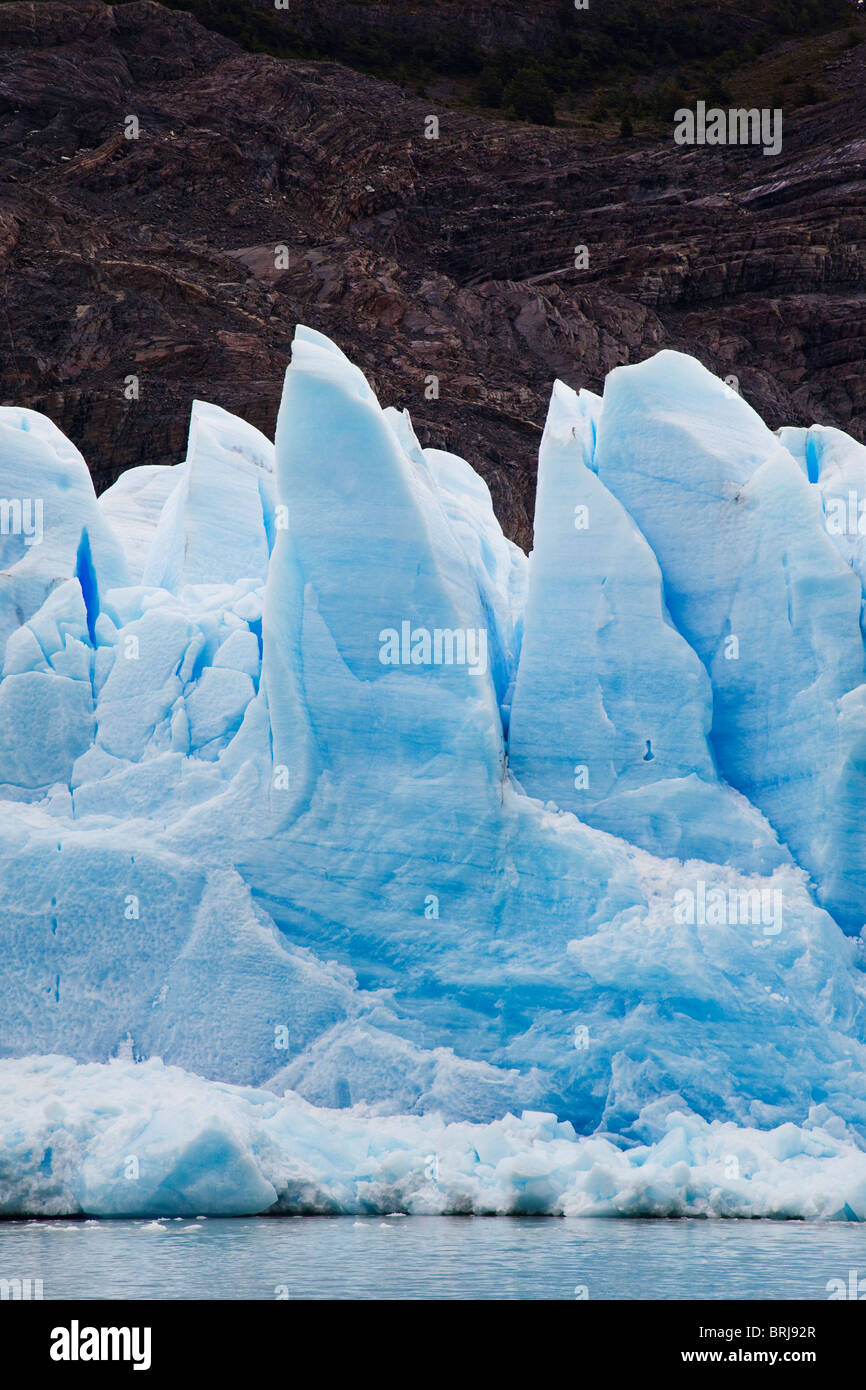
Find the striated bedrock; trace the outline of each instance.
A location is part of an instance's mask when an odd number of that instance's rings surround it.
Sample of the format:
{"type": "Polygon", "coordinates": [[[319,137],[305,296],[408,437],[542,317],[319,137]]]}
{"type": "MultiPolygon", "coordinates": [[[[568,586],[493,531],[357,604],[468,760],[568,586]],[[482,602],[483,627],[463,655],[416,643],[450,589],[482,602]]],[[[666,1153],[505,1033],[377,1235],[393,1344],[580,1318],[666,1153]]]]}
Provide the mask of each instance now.
{"type": "MultiPolygon", "coordinates": [[[[599,391],[610,370],[669,348],[691,352],[721,378],[731,374],[769,426],[822,424],[864,437],[864,150],[859,102],[866,64],[866,43],[829,61],[822,79],[828,100],[785,115],[783,150],[771,160],[755,148],[678,148],[671,139],[592,140],[565,129],[539,130],[454,109],[331,63],[290,61],[246,53],[185,14],[142,0],[108,7],[97,0],[0,4],[0,255],[4,302],[0,331],[0,403],[27,403],[50,416],[85,455],[99,492],[132,466],[170,466],[181,452],[188,401],[218,392],[221,404],[271,436],[279,400],[278,382],[297,321],[315,323],[350,354],[388,400],[409,408],[422,443],[469,459],[487,482],[507,536],[529,549],[537,451],[551,378],[599,391]],[[439,117],[439,140],[424,138],[429,114],[439,117]],[[130,114],[139,119],[138,139],[124,138],[130,114]],[[575,247],[586,245],[589,265],[576,269],[575,247]]],[[[515,34],[520,28],[499,5],[487,14],[515,34]]]]}

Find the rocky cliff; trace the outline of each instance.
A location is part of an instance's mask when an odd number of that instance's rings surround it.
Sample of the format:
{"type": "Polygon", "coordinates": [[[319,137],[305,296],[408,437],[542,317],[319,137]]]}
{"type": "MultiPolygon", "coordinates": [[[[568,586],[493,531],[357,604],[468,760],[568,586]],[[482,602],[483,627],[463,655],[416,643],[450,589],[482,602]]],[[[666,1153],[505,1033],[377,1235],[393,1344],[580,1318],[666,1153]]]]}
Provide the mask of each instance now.
{"type": "Polygon", "coordinates": [[[769,158],[758,148],[679,148],[670,136],[592,139],[571,129],[541,129],[458,109],[335,64],[253,55],[184,14],[143,0],[111,7],[94,0],[0,4],[0,402],[26,404],[49,414],[86,454],[99,489],[132,464],[176,462],[182,455],[188,401],[203,395],[271,433],[295,323],[312,323],[340,343],[372,378],[384,401],[409,408],[422,442],[462,453],[485,475],[507,533],[528,547],[538,441],[552,376],[598,389],[607,370],[669,346],[692,352],[716,373],[737,376],[742,393],[772,424],[820,421],[866,435],[866,151],[859,97],[866,77],[866,43],[838,47],[825,65],[827,99],[785,115],[783,150],[769,158]]]}

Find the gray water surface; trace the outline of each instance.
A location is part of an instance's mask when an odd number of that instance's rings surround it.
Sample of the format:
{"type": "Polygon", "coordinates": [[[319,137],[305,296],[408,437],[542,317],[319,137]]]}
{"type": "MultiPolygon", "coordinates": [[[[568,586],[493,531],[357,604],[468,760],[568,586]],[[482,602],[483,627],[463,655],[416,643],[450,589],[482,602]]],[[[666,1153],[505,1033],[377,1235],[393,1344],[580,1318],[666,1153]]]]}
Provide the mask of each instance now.
{"type": "Polygon", "coordinates": [[[669,1299],[827,1300],[829,1279],[848,1280],[855,1269],[866,1293],[866,1227],[851,1223],[818,1224],[798,1222],[448,1217],[249,1218],[236,1219],[77,1221],[24,1221],[0,1223],[0,1279],[43,1279],[43,1299],[348,1299],[468,1299],[472,1300],[669,1299]]]}

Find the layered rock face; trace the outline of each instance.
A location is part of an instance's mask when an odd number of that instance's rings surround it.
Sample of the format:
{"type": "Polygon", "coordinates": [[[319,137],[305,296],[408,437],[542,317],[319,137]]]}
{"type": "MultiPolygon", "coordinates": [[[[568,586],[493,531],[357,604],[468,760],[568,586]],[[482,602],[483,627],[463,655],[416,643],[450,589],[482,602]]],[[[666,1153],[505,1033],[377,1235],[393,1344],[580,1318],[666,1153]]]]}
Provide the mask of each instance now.
{"type": "Polygon", "coordinates": [[[856,48],[826,77],[833,99],[786,117],[783,150],[770,160],[757,148],[678,148],[671,139],[590,143],[567,131],[534,129],[459,112],[338,66],[253,56],[184,15],[141,0],[111,8],[94,0],[0,5],[0,247],[4,308],[0,326],[0,399],[45,410],[85,454],[100,492],[125,468],[168,466],[181,454],[189,399],[206,396],[272,434],[278,402],[277,383],[298,319],[320,325],[412,419],[423,444],[468,458],[484,477],[507,535],[529,548],[537,451],[551,378],[598,391],[609,370],[667,347],[690,351],[721,377],[731,374],[770,427],[822,423],[862,439],[866,418],[862,292],[864,269],[864,155],[857,99],[866,66],[866,44],[856,48]],[[588,266],[576,268],[575,247],[588,247],[588,266]]]}

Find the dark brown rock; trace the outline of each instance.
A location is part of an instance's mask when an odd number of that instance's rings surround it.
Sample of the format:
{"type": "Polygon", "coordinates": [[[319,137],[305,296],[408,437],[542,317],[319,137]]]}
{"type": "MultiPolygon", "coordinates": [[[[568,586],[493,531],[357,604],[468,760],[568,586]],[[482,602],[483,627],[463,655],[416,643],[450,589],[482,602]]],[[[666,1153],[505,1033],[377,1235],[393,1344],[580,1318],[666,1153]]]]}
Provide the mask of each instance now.
{"type": "Polygon", "coordinates": [[[694,353],[716,372],[737,374],[743,393],[773,425],[821,420],[866,435],[866,204],[866,152],[858,95],[866,76],[866,44],[855,48],[826,77],[834,99],[786,118],[784,150],[772,159],[753,149],[727,150],[677,148],[672,139],[583,142],[567,131],[529,128],[453,111],[332,63],[303,63],[247,54],[185,15],[142,0],[110,8],[95,0],[0,5],[0,398],[49,413],[85,453],[100,488],[134,463],[179,461],[192,398],[212,399],[271,433],[295,324],[303,321],[332,336],[370,376],[385,403],[408,407],[423,442],[463,453],[487,478],[506,531],[529,546],[537,444],[554,375],[599,390],[609,369],[670,346],[694,353]],[[577,244],[589,246],[589,269],[573,268],[577,244]],[[440,118],[440,139],[423,137],[428,114],[440,118]],[[127,376],[139,376],[139,400],[123,395],[127,376]],[[141,123],[137,141],[123,135],[130,114],[141,123]],[[439,377],[439,399],[428,399],[430,375],[439,377]]]}

